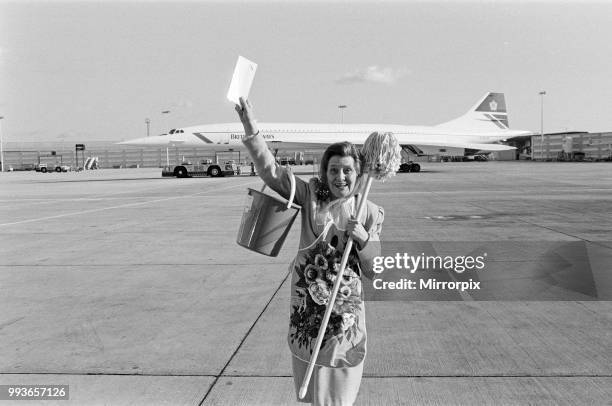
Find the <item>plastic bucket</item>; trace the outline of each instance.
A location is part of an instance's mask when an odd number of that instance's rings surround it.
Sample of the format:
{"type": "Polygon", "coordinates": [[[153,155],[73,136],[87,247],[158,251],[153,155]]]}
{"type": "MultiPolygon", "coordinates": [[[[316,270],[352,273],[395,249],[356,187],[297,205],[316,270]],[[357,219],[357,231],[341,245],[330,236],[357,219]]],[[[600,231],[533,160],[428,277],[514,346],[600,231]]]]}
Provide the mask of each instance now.
{"type": "Polygon", "coordinates": [[[260,191],[249,188],[248,193],[249,198],[244,210],[237,239],[238,244],[248,249],[259,253],[265,255],[274,257],[277,256],[283,244],[298,213],[300,208],[292,203],[295,187],[295,181],[292,174],[292,193],[288,202],[279,199],[264,193],[260,191]]]}

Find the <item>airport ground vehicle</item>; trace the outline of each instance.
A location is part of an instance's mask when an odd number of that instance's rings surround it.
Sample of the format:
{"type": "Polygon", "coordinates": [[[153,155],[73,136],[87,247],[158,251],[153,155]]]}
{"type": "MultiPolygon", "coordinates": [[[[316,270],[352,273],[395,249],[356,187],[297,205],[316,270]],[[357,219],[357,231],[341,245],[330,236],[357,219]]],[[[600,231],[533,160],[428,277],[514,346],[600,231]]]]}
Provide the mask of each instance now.
{"type": "Polygon", "coordinates": [[[71,166],[63,164],[63,158],[61,154],[57,154],[55,150],[50,152],[51,153],[45,154],[38,153],[38,158],[37,162],[32,169],[33,169],[37,172],[47,173],[45,172],[67,172],[71,170],[71,166]]]}
{"type": "Polygon", "coordinates": [[[420,165],[411,161],[404,163],[401,164],[399,169],[398,172],[420,172],[420,165]]]}
{"type": "Polygon", "coordinates": [[[223,164],[216,163],[209,159],[202,160],[196,160],[194,164],[191,160],[186,160],[177,165],[172,165],[163,167],[162,172],[162,177],[176,177],[178,178],[211,176],[209,177],[231,176],[239,173],[239,169],[235,162],[231,160],[223,164]]]}
{"type": "Polygon", "coordinates": [[[61,164],[54,164],[40,163],[35,166],[36,173],[37,172],[41,172],[43,173],[56,171],[54,172],[66,172],[70,171],[70,166],[61,164]]]}
{"type": "Polygon", "coordinates": [[[440,159],[441,162],[470,162],[477,161],[484,162],[488,161],[488,158],[486,154],[474,154],[476,155],[454,156],[441,156],[440,159]]]}
{"type": "Polygon", "coordinates": [[[283,166],[288,165],[296,165],[296,161],[294,158],[290,157],[285,157],[281,158],[277,158],[277,162],[281,165],[283,166]]]}
{"type": "Polygon", "coordinates": [[[465,157],[464,156],[464,161],[479,161],[484,162],[488,161],[488,158],[486,154],[477,154],[465,157]]]}

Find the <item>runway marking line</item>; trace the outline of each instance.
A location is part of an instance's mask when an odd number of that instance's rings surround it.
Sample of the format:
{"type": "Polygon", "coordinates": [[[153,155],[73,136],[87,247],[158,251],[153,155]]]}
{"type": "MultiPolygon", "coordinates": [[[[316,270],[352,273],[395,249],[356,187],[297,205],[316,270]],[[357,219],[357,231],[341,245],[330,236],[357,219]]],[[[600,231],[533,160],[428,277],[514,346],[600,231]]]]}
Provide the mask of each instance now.
{"type": "Polygon", "coordinates": [[[207,193],[241,187],[245,187],[244,183],[239,185],[233,185],[226,187],[219,188],[217,187],[211,190],[204,191],[189,195],[183,195],[134,203],[129,203],[113,206],[101,208],[85,210],[77,212],[67,213],[57,215],[31,219],[8,223],[1,223],[0,227],[29,223],[72,216],[85,214],[121,208],[137,206],[171,200],[190,198],[207,193]]]}

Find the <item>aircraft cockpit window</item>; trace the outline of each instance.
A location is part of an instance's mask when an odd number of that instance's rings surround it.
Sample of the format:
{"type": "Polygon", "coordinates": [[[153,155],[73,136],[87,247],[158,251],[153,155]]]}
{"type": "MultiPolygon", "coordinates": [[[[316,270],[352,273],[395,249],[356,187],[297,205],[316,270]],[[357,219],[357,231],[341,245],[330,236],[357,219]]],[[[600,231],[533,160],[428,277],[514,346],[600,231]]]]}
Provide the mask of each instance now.
{"type": "Polygon", "coordinates": [[[171,129],[169,132],[169,134],[174,134],[176,130],[175,129],[171,129]]]}

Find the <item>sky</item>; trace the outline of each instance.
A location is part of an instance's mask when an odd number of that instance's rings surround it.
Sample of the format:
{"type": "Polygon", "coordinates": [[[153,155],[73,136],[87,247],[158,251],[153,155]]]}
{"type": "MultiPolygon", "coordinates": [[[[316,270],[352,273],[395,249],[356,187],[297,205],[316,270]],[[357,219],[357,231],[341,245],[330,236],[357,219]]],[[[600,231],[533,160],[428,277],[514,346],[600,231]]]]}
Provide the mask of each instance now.
{"type": "Polygon", "coordinates": [[[540,131],[540,103],[544,102],[544,131],[612,131],[612,2],[510,1],[356,1],[227,1],[221,2],[199,1],[178,2],[0,1],[0,112],[4,142],[122,140],[146,136],[145,119],[150,119],[150,135],[159,134],[180,126],[238,121],[232,104],[224,99],[238,54],[259,64],[250,97],[260,121],[291,122],[340,122],[340,104],[348,107],[342,111],[344,123],[382,123],[432,126],[462,115],[489,91],[505,92],[511,129],[540,131]]]}

